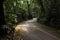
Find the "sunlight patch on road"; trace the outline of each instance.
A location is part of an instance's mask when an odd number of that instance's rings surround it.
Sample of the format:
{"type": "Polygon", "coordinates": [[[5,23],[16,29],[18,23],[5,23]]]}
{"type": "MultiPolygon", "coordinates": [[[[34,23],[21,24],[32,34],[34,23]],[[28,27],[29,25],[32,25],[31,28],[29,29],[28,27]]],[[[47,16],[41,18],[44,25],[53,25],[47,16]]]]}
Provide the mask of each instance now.
{"type": "Polygon", "coordinates": [[[23,31],[28,32],[27,26],[29,25],[24,25],[26,24],[22,25],[17,25],[15,28],[16,31],[23,31]]]}

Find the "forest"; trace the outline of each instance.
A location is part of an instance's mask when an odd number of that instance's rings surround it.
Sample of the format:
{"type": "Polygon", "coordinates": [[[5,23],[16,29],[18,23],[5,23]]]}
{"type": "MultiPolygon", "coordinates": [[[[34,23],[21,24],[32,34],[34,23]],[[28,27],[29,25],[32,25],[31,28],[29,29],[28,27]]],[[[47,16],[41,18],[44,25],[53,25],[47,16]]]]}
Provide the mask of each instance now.
{"type": "MultiPolygon", "coordinates": [[[[0,40],[2,40],[1,38],[4,37],[4,35],[7,35],[8,34],[8,35],[11,35],[10,33],[14,33],[15,32],[15,26],[25,21],[32,20],[34,18],[38,19],[36,20],[36,23],[39,23],[39,25],[42,24],[51,28],[53,28],[57,30],[60,30],[60,0],[0,0],[0,40]]],[[[10,40],[13,40],[13,39],[10,39],[10,40]]],[[[59,31],[60,32],[60,31],[59,31]]],[[[8,38],[9,39],[9,38],[8,38]]],[[[20,40],[21,40],[21,39],[20,40]]]]}

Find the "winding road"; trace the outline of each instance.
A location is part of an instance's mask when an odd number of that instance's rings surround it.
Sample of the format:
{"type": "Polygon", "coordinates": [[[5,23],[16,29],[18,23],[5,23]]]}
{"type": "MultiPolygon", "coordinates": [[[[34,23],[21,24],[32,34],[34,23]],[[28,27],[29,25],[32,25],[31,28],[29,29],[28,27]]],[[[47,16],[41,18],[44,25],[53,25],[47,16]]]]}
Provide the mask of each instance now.
{"type": "Polygon", "coordinates": [[[15,29],[17,29],[15,30],[23,33],[21,33],[23,37],[23,40],[60,40],[60,39],[55,36],[52,35],[44,30],[38,27],[40,26],[37,25],[36,18],[33,18],[33,20],[29,20],[21,23],[22,24],[17,25],[15,29]]]}

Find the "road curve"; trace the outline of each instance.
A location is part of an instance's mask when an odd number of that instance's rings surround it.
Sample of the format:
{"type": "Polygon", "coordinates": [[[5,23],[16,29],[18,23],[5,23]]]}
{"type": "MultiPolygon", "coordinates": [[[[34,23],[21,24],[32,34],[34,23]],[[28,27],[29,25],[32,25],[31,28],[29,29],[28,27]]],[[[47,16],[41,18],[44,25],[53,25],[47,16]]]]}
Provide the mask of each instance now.
{"type": "Polygon", "coordinates": [[[52,35],[40,28],[38,28],[40,27],[36,25],[36,19],[35,18],[32,20],[26,21],[16,26],[16,30],[18,30],[18,29],[22,32],[23,40],[60,40],[60,39],[52,35]]]}

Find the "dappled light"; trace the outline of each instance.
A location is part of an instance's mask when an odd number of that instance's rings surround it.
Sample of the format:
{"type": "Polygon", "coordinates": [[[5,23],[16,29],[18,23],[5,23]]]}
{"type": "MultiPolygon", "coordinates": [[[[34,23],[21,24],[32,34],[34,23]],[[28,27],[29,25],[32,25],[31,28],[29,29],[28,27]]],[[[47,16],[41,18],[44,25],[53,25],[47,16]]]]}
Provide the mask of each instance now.
{"type": "Polygon", "coordinates": [[[28,32],[28,28],[26,27],[29,26],[24,24],[22,25],[17,25],[15,28],[15,30],[20,32],[20,31],[24,32],[22,31],[28,32]]]}
{"type": "MultiPolygon", "coordinates": [[[[49,33],[48,32],[50,31],[46,30],[48,31],[47,33],[45,28],[44,31],[42,28],[46,27],[45,26],[43,27],[44,26],[40,24],[40,29],[38,24],[37,26],[38,23],[36,23],[36,19],[34,17],[33,20],[24,21],[24,23],[20,24],[18,24],[15,28],[15,30],[19,33],[20,32],[23,36],[23,38],[26,38],[25,40],[29,39],[27,40],[29,40],[30,37],[31,40],[35,40],[33,39],[38,40],[42,39],[45,40],[45,39],[48,40],[46,39],[53,40],[51,39],[55,40],[58,40],[60,38],[56,38],[58,37],[52,35],[49,33]],[[45,35],[45,36],[44,37],[44,35],[45,35]],[[26,37],[26,36],[27,36],[28,37],[26,37]],[[43,36],[43,37],[42,38],[42,36],[43,36]],[[40,37],[41,37],[41,38],[40,39],[40,37]],[[47,39],[47,37],[48,37],[48,38],[47,39]]],[[[50,30],[51,30],[51,29],[50,28],[50,30]]]]}
{"type": "Polygon", "coordinates": [[[21,32],[27,32],[28,33],[30,31],[31,28],[36,28],[37,26],[35,26],[32,24],[32,25],[29,25],[30,23],[34,23],[36,21],[36,18],[33,18],[33,20],[28,20],[28,21],[25,21],[25,23],[22,24],[19,24],[15,28],[16,31],[20,32],[21,31],[21,32]],[[32,27],[33,26],[33,27],[32,27]]]}
{"type": "Polygon", "coordinates": [[[60,6],[60,1],[58,0],[0,0],[0,40],[24,40],[22,39],[27,40],[60,40],[59,37],[60,39],[60,8],[59,4],[60,6]]]}

